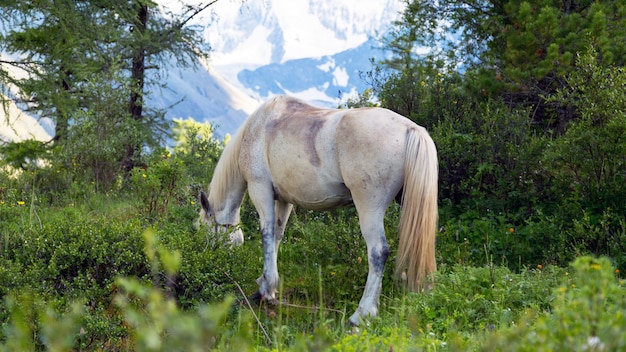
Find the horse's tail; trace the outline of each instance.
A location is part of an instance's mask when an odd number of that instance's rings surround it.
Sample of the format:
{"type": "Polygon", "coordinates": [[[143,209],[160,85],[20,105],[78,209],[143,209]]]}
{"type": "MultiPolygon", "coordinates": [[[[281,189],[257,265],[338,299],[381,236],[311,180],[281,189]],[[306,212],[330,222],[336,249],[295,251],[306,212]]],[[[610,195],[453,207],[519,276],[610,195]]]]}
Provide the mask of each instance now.
{"type": "Polygon", "coordinates": [[[402,195],[402,206],[399,233],[398,255],[396,265],[396,274],[400,275],[406,270],[408,288],[413,291],[419,290],[426,282],[427,275],[436,270],[435,249],[435,236],[437,227],[438,215],[437,199],[438,195],[438,172],[437,151],[434,143],[426,131],[421,129],[408,131],[405,159],[404,185],[402,195]]]}

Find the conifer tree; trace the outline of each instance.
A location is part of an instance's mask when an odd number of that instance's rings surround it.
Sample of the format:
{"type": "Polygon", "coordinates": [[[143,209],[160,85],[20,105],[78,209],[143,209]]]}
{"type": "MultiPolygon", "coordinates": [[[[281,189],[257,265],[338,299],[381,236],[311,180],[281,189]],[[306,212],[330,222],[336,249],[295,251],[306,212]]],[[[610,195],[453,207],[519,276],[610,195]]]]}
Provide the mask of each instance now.
{"type": "Polygon", "coordinates": [[[395,54],[388,64],[393,68],[402,69],[417,61],[442,62],[452,68],[465,72],[467,86],[478,96],[499,96],[512,106],[535,108],[538,122],[546,122],[547,114],[555,112],[557,117],[552,126],[561,129],[573,116],[573,111],[561,107],[547,106],[544,97],[549,95],[564,87],[566,74],[576,69],[576,53],[586,52],[591,45],[598,51],[601,64],[620,67],[626,65],[626,3],[618,0],[597,1],[513,0],[449,0],[445,1],[411,0],[386,41],[395,54]],[[429,49],[427,54],[417,55],[425,49],[429,49]]]}
{"type": "Polygon", "coordinates": [[[54,148],[72,148],[73,144],[86,142],[75,140],[85,137],[70,130],[85,131],[76,123],[83,123],[86,115],[97,118],[111,118],[119,130],[124,131],[125,139],[101,134],[100,138],[114,138],[125,147],[115,159],[126,178],[140,160],[140,155],[145,146],[154,146],[161,141],[168,128],[163,113],[147,106],[145,96],[158,81],[150,80],[163,75],[147,75],[150,69],[161,69],[168,63],[185,66],[194,64],[196,56],[208,56],[209,47],[204,42],[198,27],[190,26],[190,21],[217,1],[213,0],[193,5],[184,5],[182,12],[176,13],[159,7],[156,2],[149,0],[126,0],[122,1],[102,0],[79,1],[73,0],[33,0],[29,1],[3,1],[0,6],[0,51],[11,55],[2,59],[0,70],[0,86],[17,86],[18,95],[13,97],[38,116],[51,118],[55,122],[54,148]],[[118,102],[124,109],[115,108],[114,114],[96,110],[102,107],[113,88],[117,97],[122,89],[126,99],[118,102]],[[18,76],[8,74],[8,65],[25,71],[28,75],[18,76]],[[100,79],[102,84],[95,84],[94,78],[100,79]]]}

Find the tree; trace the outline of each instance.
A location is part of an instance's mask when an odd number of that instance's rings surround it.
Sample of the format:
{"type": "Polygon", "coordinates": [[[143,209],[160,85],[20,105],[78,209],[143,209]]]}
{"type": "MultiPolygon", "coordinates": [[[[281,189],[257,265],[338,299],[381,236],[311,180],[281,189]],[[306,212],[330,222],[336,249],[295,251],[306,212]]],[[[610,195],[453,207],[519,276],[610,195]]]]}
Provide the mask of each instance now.
{"type": "Polygon", "coordinates": [[[567,86],[549,99],[563,105],[573,105],[581,116],[576,121],[572,122],[565,133],[553,141],[546,151],[544,163],[548,172],[555,178],[556,188],[569,198],[579,199],[586,209],[612,209],[622,214],[626,213],[626,192],[623,186],[626,181],[626,109],[626,69],[622,67],[605,67],[598,65],[604,58],[602,54],[593,50],[577,55],[576,61],[577,69],[566,76],[567,86]]]}
{"type": "Polygon", "coordinates": [[[24,1],[5,2],[0,6],[4,15],[0,19],[1,31],[0,42],[1,50],[19,57],[13,61],[3,61],[4,64],[16,66],[26,72],[27,77],[14,77],[5,73],[1,83],[15,85],[19,91],[17,100],[39,116],[52,118],[56,124],[54,140],[58,142],[64,141],[72,118],[71,113],[82,107],[80,103],[80,83],[93,73],[100,71],[104,63],[100,61],[98,43],[110,42],[113,38],[111,31],[95,30],[93,23],[97,23],[104,29],[112,28],[111,24],[101,23],[108,20],[100,11],[94,12],[72,1],[64,1],[58,4],[46,0],[24,1]]]}
{"type": "Polygon", "coordinates": [[[626,105],[624,67],[626,63],[626,5],[623,1],[487,0],[460,0],[438,1],[412,0],[386,40],[394,55],[386,64],[396,72],[377,87],[381,105],[395,109],[428,127],[438,149],[440,168],[440,196],[442,228],[454,228],[457,241],[464,236],[479,241],[486,251],[503,258],[562,263],[573,255],[585,252],[610,256],[619,263],[623,263],[624,199],[626,140],[626,105]],[[480,228],[481,221],[493,228],[518,224],[514,232],[524,236],[503,237],[480,228]]]}
{"type": "MultiPolygon", "coordinates": [[[[128,108],[132,121],[139,124],[147,123],[151,124],[144,108],[144,92],[146,84],[146,72],[148,68],[154,68],[168,59],[173,59],[180,64],[185,65],[192,63],[196,55],[204,56],[208,55],[208,48],[203,49],[203,41],[198,31],[187,26],[190,20],[218,1],[213,0],[195,5],[185,5],[185,12],[181,15],[174,15],[170,13],[171,20],[155,13],[156,5],[153,1],[131,0],[130,5],[131,10],[125,20],[131,27],[128,45],[130,61],[130,75],[131,87],[128,108]]],[[[128,142],[122,165],[126,178],[135,165],[135,157],[141,150],[141,143],[128,142]]]]}
{"type": "Polygon", "coordinates": [[[207,56],[209,47],[204,44],[198,27],[188,25],[192,19],[218,0],[193,5],[185,5],[182,13],[163,12],[154,1],[146,0],[113,1],[109,0],[74,1],[33,0],[33,1],[4,1],[0,6],[3,15],[0,19],[0,49],[18,58],[1,63],[23,68],[28,74],[25,78],[9,76],[3,66],[0,76],[0,84],[17,86],[20,94],[18,98],[40,116],[52,118],[56,125],[54,139],[56,148],[71,148],[73,143],[85,144],[78,140],[85,136],[70,129],[84,130],[77,125],[87,115],[105,118],[112,116],[100,111],[103,92],[97,89],[121,88],[126,96],[125,115],[114,124],[124,124],[126,140],[117,140],[124,145],[124,151],[115,157],[127,178],[137,163],[144,147],[158,145],[167,130],[162,112],[151,110],[146,106],[144,96],[148,87],[156,83],[150,81],[147,70],[160,68],[165,62],[174,62],[178,65],[194,64],[196,56],[207,56]],[[104,84],[94,84],[92,77],[103,72],[98,77],[114,77],[118,81],[104,84]]]}
{"type": "Polygon", "coordinates": [[[626,62],[626,5],[623,1],[613,0],[600,2],[591,0],[579,1],[535,0],[524,1],[510,0],[454,0],[442,1],[412,0],[385,41],[395,54],[388,64],[393,68],[407,67],[407,62],[418,60],[441,61],[465,73],[467,86],[478,95],[499,96],[512,106],[526,106],[534,109],[537,122],[543,123],[548,127],[563,130],[565,123],[573,118],[574,112],[566,107],[546,105],[545,97],[566,86],[565,75],[576,68],[575,55],[592,45],[598,49],[603,65],[623,66],[626,62]],[[430,49],[428,53],[420,55],[424,47],[430,49]]]}

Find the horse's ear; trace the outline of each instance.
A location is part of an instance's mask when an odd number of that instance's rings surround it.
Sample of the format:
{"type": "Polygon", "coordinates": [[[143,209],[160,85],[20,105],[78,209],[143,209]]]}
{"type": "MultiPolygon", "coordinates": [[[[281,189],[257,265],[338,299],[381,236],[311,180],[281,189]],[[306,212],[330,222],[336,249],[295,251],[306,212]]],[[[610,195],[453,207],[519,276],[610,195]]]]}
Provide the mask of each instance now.
{"type": "Polygon", "coordinates": [[[207,195],[206,194],[203,190],[202,192],[201,190],[199,198],[202,207],[206,214],[210,214],[210,207],[207,195]]]}

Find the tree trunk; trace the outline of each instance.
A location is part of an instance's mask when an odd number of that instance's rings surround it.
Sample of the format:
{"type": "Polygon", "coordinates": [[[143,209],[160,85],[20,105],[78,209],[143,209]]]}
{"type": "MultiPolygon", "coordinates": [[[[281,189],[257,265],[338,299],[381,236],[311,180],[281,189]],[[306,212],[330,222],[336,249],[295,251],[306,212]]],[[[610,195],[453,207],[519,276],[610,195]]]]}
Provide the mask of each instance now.
{"type": "MultiPolygon", "coordinates": [[[[141,36],[145,34],[147,26],[148,16],[148,6],[144,4],[139,4],[137,16],[136,20],[132,29],[139,38],[138,42],[139,44],[135,51],[132,61],[131,76],[131,89],[128,109],[132,121],[135,125],[139,125],[143,118],[143,94],[145,78],[145,66],[146,50],[141,36]]],[[[135,138],[131,137],[126,146],[126,152],[122,164],[125,179],[129,178],[130,174],[136,163],[136,157],[138,157],[141,151],[141,144],[135,138]]]]}
{"type": "MultiPolygon", "coordinates": [[[[66,108],[61,105],[62,104],[57,104],[57,111],[55,123],[55,134],[53,139],[55,143],[64,143],[67,139],[69,127],[69,114],[66,108]]],[[[71,74],[71,71],[61,68],[63,75],[59,83],[62,89],[62,95],[65,94],[69,95],[71,88],[70,84],[68,81],[71,74]]]]}

